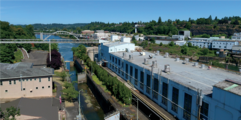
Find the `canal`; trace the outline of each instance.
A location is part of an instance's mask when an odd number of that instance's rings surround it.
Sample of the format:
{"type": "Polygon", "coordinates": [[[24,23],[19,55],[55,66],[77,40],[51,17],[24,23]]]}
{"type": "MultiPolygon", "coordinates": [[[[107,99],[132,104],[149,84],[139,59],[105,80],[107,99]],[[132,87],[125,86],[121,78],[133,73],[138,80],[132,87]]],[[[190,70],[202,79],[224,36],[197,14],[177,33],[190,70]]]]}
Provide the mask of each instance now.
{"type": "MultiPolygon", "coordinates": [[[[75,84],[74,86],[77,91],[81,90],[84,92],[81,92],[80,97],[81,108],[82,112],[87,119],[90,120],[103,120],[104,118],[104,113],[97,101],[96,99],[89,88],[86,83],[81,83],[83,84],[75,84]]],[[[58,48],[60,53],[64,58],[65,61],[73,61],[73,52],[71,51],[72,47],[77,47],[81,44],[75,43],[58,43],[58,48]]],[[[70,66],[70,64],[66,64],[67,69],[69,69],[69,72],[71,81],[77,81],[77,75],[78,71],[76,70],[75,66],[70,66]]],[[[47,39],[64,39],[58,36],[51,36],[47,39]]],[[[40,36],[39,34],[35,34],[36,38],[40,38],[40,36]]],[[[43,38],[47,37],[49,35],[43,35],[43,38]]],[[[84,46],[88,47],[87,45],[84,46]]]]}

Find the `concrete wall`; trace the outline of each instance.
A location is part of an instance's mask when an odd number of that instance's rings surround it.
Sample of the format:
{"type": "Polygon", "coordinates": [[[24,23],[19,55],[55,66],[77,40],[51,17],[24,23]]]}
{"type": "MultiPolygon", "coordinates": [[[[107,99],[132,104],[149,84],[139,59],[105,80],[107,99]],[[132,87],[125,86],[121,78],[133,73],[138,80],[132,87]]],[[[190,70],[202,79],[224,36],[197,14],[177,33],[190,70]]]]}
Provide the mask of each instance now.
{"type": "Polygon", "coordinates": [[[98,47],[87,47],[86,50],[87,48],[87,53],[89,57],[93,62],[94,60],[94,58],[97,57],[98,59],[98,47]]]}
{"type": "Polygon", "coordinates": [[[36,78],[36,81],[35,78],[28,78],[28,80],[27,82],[26,78],[22,78],[26,80],[22,81],[22,88],[25,88],[25,90],[21,91],[21,83],[18,78],[17,80],[16,78],[15,82],[16,80],[16,84],[14,84],[14,81],[15,80],[11,80],[11,86],[9,83],[10,80],[4,80],[0,88],[0,98],[12,98],[29,97],[44,97],[48,96],[48,97],[52,96],[52,77],[49,77],[50,79],[50,81],[48,81],[48,77],[43,77],[41,78],[41,82],[39,82],[39,78],[36,78]],[[35,88],[38,87],[38,89],[35,88]],[[7,90],[7,92],[4,91],[7,90]],[[31,91],[32,88],[32,93],[31,91]],[[42,88],[43,87],[45,88],[42,88]]]}

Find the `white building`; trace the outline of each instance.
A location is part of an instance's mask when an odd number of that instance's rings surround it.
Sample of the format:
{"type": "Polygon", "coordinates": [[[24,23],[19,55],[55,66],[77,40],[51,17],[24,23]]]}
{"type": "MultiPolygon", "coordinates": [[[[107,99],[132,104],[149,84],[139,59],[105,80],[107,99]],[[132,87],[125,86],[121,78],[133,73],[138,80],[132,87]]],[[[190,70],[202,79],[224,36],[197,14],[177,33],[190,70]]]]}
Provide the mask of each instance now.
{"type": "Polygon", "coordinates": [[[192,46],[197,46],[201,48],[207,48],[211,49],[212,47],[212,42],[213,40],[204,39],[202,40],[190,40],[187,42],[192,44],[192,46]]]}
{"type": "Polygon", "coordinates": [[[239,45],[238,41],[232,40],[216,40],[212,42],[212,49],[224,49],[231,50],[234,45],[239,45]]]}
{"type": "Polygon", "coordinates": [[[239,33],[234,33],[233,37],[232,35],[232,40],[241,40],[241,32],[239,33]]]}
{"type": "Polygon", "coordinates": [[[137,41],[141,40],[142,42],[144,39],[144,37],[140,37],[139,35],[136,35],[134,36],[137,41]]]}
{"type": "Polygon", "coordinates": [[[182,35],[172,35],[172,38],[177,38],[179,40],[184,40],[184,36],[182,35]]]}
{"type": "Polygon", "coordinates": [[[111,41],[120,40],[118,35],[111,35],[111,41]]]}
{"type": "Polygon", "coordinates": [[[241,45],[234,45],[232,48],[232,52],[235,53],[241,53],[241,45]]]}
{"type": "Polygon", "coordinates": [[[95,39],[108,38],[110,35],[110,33],[94,33],[93,36],[94,40],[95,39]]]}
{"type": "Polygon", "coordinates": [[[107,60],[107,57],[109,57],[109,53],[114,52],[127,52],[134,51],[135,49],[135,44],[131,43],[121,42],[113,42],[115,43],[111,42],[113,43],[101,43],[98,48],[99,50],[99,56],[98,54],[99,60],[105,59],[103,60],[107,60]]]}
{"type": "Polygon", "coordinates": [[[174,43],[177,45],[182,46],[186,44],[186,41],[175,41],[174,43]]]}
{"type": "Polygon", "coordinates": [[[131,38],[123,36],[121,39],[121,42],[126,42],[130,43],[131,39],[131,38]]]}

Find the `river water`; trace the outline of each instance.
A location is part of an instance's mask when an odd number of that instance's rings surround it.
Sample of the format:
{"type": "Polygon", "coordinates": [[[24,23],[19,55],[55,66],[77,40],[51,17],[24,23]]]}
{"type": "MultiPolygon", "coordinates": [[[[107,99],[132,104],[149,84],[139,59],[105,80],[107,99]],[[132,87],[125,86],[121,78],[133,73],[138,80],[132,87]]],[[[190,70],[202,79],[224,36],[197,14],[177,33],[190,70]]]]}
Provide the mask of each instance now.
{"type": "MultiPolygon", "coordinates": [[[[97,101],[96,99],[85,82],[81,84],[75,84],[74,86],[77,91],[81,90],[82,89],[83,91],[80,95],[80,99],[82,112],[87,119],[90,120],[103,120],[104,118],[104,113],[97,101]]],[[[77,43],[58,43],[58,48],[60,53],[63,57],[65,61],[73,61],[73,52],[71,51],[72,47],[77,47],[81,44],[77,43]]],[[[71,81],[77,81],[77,74],[78,72],[75,67],[71,67],[70,64],[66,63],[66,66],[69,71],[71,81]]],[[[58,36],[51,36],[47,39],[64,39],[58,36]]],[[[39,34],[35,34],[36,38],[40,38],[40,36],[39,34]]],[[[49,35],[43,35],[43,38],[47,37],[49,35]]],[[[84,46],[88,47],[87,45],[84,46]]]]}

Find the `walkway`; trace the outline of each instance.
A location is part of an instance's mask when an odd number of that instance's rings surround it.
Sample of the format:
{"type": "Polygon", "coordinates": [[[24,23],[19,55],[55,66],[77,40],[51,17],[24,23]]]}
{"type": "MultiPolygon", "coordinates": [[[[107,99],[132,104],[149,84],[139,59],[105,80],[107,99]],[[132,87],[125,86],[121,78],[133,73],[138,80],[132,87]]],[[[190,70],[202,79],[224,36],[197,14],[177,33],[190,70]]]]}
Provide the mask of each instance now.
{"type": "Polygon", "coordinates": [[[173,115],[169,113],[164,109],[150,99],[144,95],[140,93],[135,91],[135,88],[133,88],[123,79],[106,67],[101,67],[104,69],[110,74],[115,77],[117,77],[117,79],[123,83],[131,90],[132,94],[139,98],[139,100],[143,101],[147,106],[148,106],[160,116],[164,118],[166,120],[176,120],[173,115]]]}
{"type": "Polygon", "coordinates": [[[20,49],[23,55],[23,59],[28,59],[28,54],[27,56],[28,52],[27,54],[23,49],[24,48],[17,48],[20,49]]]}
{"type": "Polygon", "coordinates": [[[65,100],[64,102],[62,97],[62,103],[60,107],[59,96],[62,95],[62,87],[59,83],[55,82],[53,83],[56,84],[57,88],[56,94],[57,92],[57,94],[53,101],[53,105],[58,106],[62,109],[60,110],[62,110],[66,111],[67,119],[68,120],[72,120],[76,119],[76,115],[78,115],[78,104],[77,100],[75,103],[74,101],[74,106],[72,107],[65,107],[65,100]]]}

